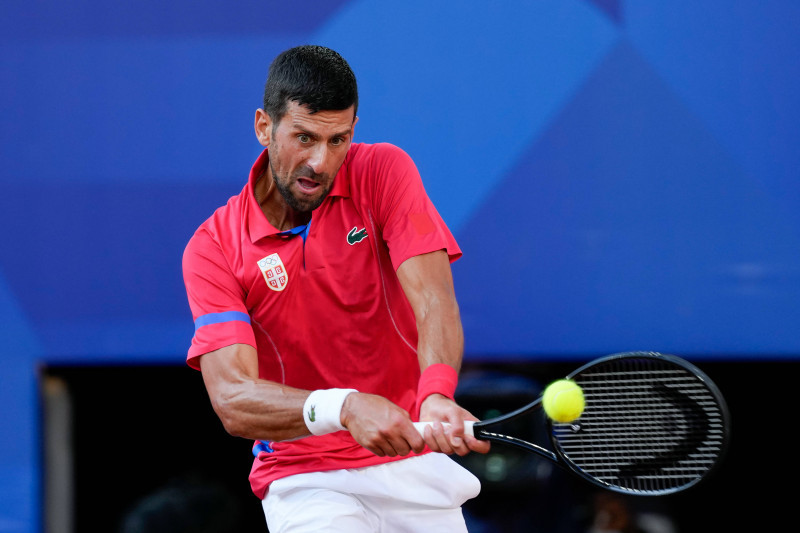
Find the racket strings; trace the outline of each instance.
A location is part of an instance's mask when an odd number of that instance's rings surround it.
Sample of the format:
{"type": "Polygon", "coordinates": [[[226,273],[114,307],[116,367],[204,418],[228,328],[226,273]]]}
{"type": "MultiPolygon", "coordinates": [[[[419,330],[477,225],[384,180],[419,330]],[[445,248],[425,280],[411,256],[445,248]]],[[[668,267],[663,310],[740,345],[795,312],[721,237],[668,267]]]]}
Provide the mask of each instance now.
{"type": "Polygon", "coordinates": [[[705,475],[717,461],[723,450],[725,437],[724,414],[715,395],[697,375],[671,363],[649,358],[639,360],[628,358],[592,368],[574,377],[584,391],[587,406],[579,420],[570,424],[553,424],[554,442],[573,467],[611,486],[620,487],[632,492],[658,493],[692,484],[705,475]]]}

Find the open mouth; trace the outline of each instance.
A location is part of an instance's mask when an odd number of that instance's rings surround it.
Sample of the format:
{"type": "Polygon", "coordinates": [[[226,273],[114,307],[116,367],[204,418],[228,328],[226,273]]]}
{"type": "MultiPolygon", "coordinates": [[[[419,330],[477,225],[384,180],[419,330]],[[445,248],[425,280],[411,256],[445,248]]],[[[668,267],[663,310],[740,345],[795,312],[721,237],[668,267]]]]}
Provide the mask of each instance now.
{"type": "Polygon", "coordinates": [[[315,192],[322,186],[314,180],[307,178],[302,177],[297,179],[297,183],[299,188],[304,192],[310,194],[315,192]]]}

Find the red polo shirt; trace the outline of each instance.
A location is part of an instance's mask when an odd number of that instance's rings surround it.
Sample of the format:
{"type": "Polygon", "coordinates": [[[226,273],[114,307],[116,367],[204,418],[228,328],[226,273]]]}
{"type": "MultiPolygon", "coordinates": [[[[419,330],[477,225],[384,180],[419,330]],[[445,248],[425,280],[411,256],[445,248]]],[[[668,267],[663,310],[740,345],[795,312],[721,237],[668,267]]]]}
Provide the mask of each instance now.
{"type": "MultiPolygon", "coordinates": [[[[395,272],[400,263],[413,256],[445,248],[452,262],[462,254],[453,237],[425,193],[419,173],[409,156],[391,144],[353,144],[335,178],[331,193],[313,213],[310,224],[282,234],[267,221],[254,197],[253,188],[269,159],[265,150],[252,167],[248,185],[200,226],[188,244],[183,257],[184,278],[196,328],[186,362],[198,369],[200,355],[236,343],[250,344],[258,350],[259,377],[303,389],[350,388],[383,396],[412,413],[420,371],[416,353],[417,337],[415,319],[395,272]]],[[[250,477],[253,492],[262,499],[271,480],[296,473],[365,466],[398,459],[377,457],[354,441],[347,431],[283,442],[269,442],[257,454],[250,477]]]]}

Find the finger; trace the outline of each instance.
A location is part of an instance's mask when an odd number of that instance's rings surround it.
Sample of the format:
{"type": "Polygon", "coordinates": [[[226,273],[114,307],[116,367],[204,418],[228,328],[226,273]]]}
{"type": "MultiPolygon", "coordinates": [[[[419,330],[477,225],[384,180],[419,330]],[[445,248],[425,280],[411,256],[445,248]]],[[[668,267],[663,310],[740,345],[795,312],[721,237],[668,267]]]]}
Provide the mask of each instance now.
{"type": "Polygon", "coordinates": [[[389,442],[394,451],[396,455],[405,456],[409,454],[411,450],[410,445],[404,438],[400,437],[389,442]]]}
{"type": "Polygon", "coordinates": [[[456,450],[466,448],[463,438],[464,434],[463,429],[463,422],[456,422],[451,426],[447,432],[449,436],[449,440],[452,447],[456,450]]]}
{"type": "Polygon", "coordinates": [[[417,431],[409,423],[409,428],[401,433],[394,434],[390,436],[385,436],[383,449],[389,457],[401,456],[407,456],[412,450],[415,445],[418,451],[422,451],[425,445],[424,441],[417,431]]]}
{"type": "Polygon", "coordinates": [[[449,441],[454,452],[460,456],[463,456],[467,454],[471,451],[465,440],[466,436],[463,432],[463,424],[459,424],[458,427],[462,428],[458,435],[454,428],[449,435],[449,441]]]}
{"type": "Polygon", "coordinates": [[[488,453],[491,447],[491,443],[486,440],[481,440],[471,436],[467,435],[465,437],[465,443],[469,450],[478,453],[488,453]]]}
{"type": "MultiPolygon", "coordinates": [[[[426,437],[429,430],[434,444],[431,448],[442,453],[449,454],[455,453],[448,436],[446,433],[444,426],[439,422],[435,422],[430,428],[426,428],[426,437]]],[[[427,438],[426,441],[430,442],[427,438]]]]}
{"type": "Polygon", "coordinates": [[[425,439],[423,434],[420,434],[418,430],[415,428],[404,437],[406,441],[410,447],[414,452],[419,453],[423,451],[426,445],[425,439]]]}
{"type": "Polygon", "coordinates": [[[384,456],[393,457],[397,456],[397,452],[395,450],[390,444],[386,443],[382,443],[379,447],[380,452],[379,456],[384,457],[384,456]]]}
{"type": "Polygon", "coordinates": [[[398,454],[390,442],[384,439],[375,438],[368,443],[363,444],[364,447],[379,457],[394,457],[398,454]]]}
{"type": "Polygon", "coordinates": [[[383,457],[386,455],[380,447],[372,446],[364,446],[365,448],[374,454],[379,457],[383,457]]]}

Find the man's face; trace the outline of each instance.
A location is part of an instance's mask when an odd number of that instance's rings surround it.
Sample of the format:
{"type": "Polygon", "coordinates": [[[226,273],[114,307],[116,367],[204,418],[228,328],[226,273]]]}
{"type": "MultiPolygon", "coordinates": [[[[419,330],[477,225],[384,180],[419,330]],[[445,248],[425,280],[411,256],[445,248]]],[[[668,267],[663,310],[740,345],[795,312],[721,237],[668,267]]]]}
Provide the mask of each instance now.
{"type": "Polygon", "coordinates": [[[353,131],[356,120],[353,107],[340,111],[320,111],[311,115],[306,107],[290,101],[287,112],[277,125],[270,124],[268,148],[270,169],[277,188],[290,208],[300,212],[309,212],[319,206],[330,191],[335,176],[342,164],[352,141],[353,131]]]}

